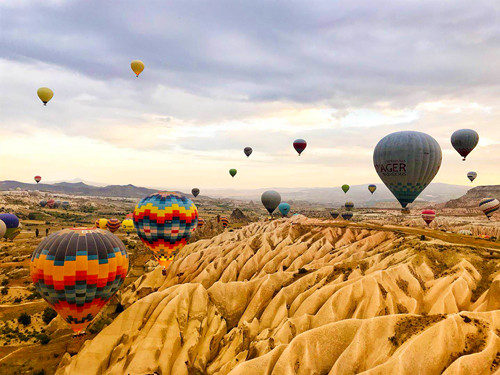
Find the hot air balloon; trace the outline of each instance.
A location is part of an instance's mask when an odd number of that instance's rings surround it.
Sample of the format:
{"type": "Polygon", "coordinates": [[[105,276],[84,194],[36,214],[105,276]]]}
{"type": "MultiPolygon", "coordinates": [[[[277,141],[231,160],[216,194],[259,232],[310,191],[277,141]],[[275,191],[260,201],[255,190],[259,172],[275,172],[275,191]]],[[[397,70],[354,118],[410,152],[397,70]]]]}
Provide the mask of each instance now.
{"type": "Polygon", "coordinates": [[[451,137],[451,141],[452,145],[456,150],[463,158],[464,162],[468,154],[475,148],[479,141],[479,136],[477,132],[471,129],[461,129],[454,132],[451,137]]]}
{"type": "Polygon", "coordinates": [[[330,210],[330,215],[331,215],[333,219],[335,219],[339,216],[339,212],[335,210],[331,211],[330,210]]]}
{"type": "Polygon", "coordinates": [[[111,297],[120,289],[127,275],[129,264],[129,258],[124,244],[113,234],[103,230],[91,228],[74,228],[59,231],[44,239],[32,254],[30,266],[30,272],[35,288],[41,295],[59,314],[70,325],[74,332],[79,332],[85,329],[111,297]]]}
{"type": "Polygon", "coordinates": [[[354,207],[354,203],[350,201],[348,201],[345,203],[345,207],[347,211],[351,211],[354,207]]]}
{"type": "Polygon", "coordinates": [[[143,62],[139,60],[133,60],[131,63],[131,67],[132,71],[136,74],[136,77],[138,77],[140,73],[144,70],[144,66],[145,67],[143,62]]]}
{"type": "Polygon", "coordinates": [[[0,221],[0,238],[3,238],[4,237],[7,230],[6,224],[1,220],[0,221]]]}
{"type": "Polygon", "coordinates": [[[341,190],[342,189],[344,193],[347,193],[350,188],[350,186],[346,184],[345,184],[341,186],[341,190]]]}
{"type": "Polygon", "coordinates": [[[21,232],[22,225],[20,222],[17,228],[7,228],[7,229],[4,235],[5,238],[11,241],[15,239],[21,232]]]}
{"type": "Polygon", "coordinates": [[[62,202],[60,200],[56,200],[54,203],[53,207],[55,208],[59,208],[60,207],[62,202]]]}
{"type": "Polygon", "coordinates": [[[373,160],[375,168],[379,176],[385,184],[398,200],[403,208],[414,201],[432,180],[437,173],[440,167],[442,158],[441,148],[435,139],[424,133],[413,131],[402,131],[387,135],[383,139],[379,141],[374,151],[373,160]]]}
{"type": "Polygon", "coordinates": [[[426,223],[429,226],[432,221],[434,220],[436,215],[434,210],[424,210],[421,212],[421,216],[422,218],[426,223]]]}
{"type": "Polygon", "coordinates": [[[196,207],[191,200],[174,192],[156,192],[142,199],[136,206],[134,210],[134,223],[138,235],[141,240],[151,251],[160,264],[165,269],[171,263],[175,256],[185,245],[197,227],[198,217],[198,212],[196,207]]]}
{"type": "Polygon", "coordinates": [[[41,176],[38,176],[38,175],[34,177],[34,181],[35,180],[37,184],[41,181],[41,176]]]}
{"type": "Polygon", "coordinates": [[[133,219],[133,213],[129,213],[126,215],[126,219],[133,219]]]}
{"type": "Polygon", "coordinates": [[[375,192],[377,187],[375,186],[377,185],[371,184],[368,187],[368,189],[371,193],[372,194],[375,192]]]}
{"type": "Polygon", "coordinates": [[[261,202],[271,215],[281,202],[281,197],[279,193],[275,191],[271,190],[264,192],[261,196],[261,202]]]}
{"type": "Polygon", "coordinates": [[[200,191],[198,188],[193,188],[192,190],[192,194],[195,198],[199,195],[200,191]]]}
{"type": "Polygon", "coordinates": [[[498,210],[500,206],[500,202],[496,199],[491,197],[487,198],[485,198],[480,201],[479,206],[479,207],[487,217],[489,220],[491,216],[492,216],[494,212],[498,210]]]}
{"type": "Polygon", "coordinates": [[[106,230],[107,228],[107,222],[108,220],[104,218],[101,218],[96,220],[95,225],[96,228],[106,230]]]}
{"type": "Polygon", "coordinates": [[[234,169],[231,169],[230,168],[229,173],[234,179],[234,177],[237,173],[237,170],[233,168],[234,169]]]}
{"type": "Polygon", "coordinates": [[[228,218],[224,216],[223,216],[221,218],[220,216],[220,221],[222,224],[224,229],[225,228],[228,226],[229,222],[228,218]]]}
{"type": "Polygon", "coordinates": [[[198,222],[197,227],[200,228],[204,225],[204,219],[200,217],[198,217],[198,222]]]}
{"type": "Polygon", "coordinates": [[[349,212],[343,212],[341,215],[344,220],[351,220],[353,216],[353,213],[348,211],[349,212]]]}
{"type": "Polygon", "coordinates": [[[49,199],[51,200],[48,200],[46,204],[48,206],[46,207],[53,208],[54,208],[55,202],[53,199],[49,199]]]}
{"type": "Polygon", "coordinates": [[[283,202],[279,204],[278,208],[283,217],[286,217],[288,214],[290,210],[290,205],[287,203],[283,202]]]}
{"type": "Polygon", "coordinates": [[[477,173],[473,171],[471,171],[467,173],[467,176],[472,183],[476,178],[477,176],[477,173]]]}
{"type": "Polygon", "coordinates": [[[18,228],[20,223],[19,219],[16,215],[8,213],[2,213],[4,214],[0,214],[0,220],[4,222],[8,231],[8,229],[13,229],[18,228]]]}
{"type": "Polygon", "coordinates": [[[127,219],[123,220],[121,228],[123,228],[121,229],[127,233],[127,235],[128,235],[135,230],[133,219],[129,218],[125,218],[127,219]]]}
{"type": "Polygon", "coordinates": [[[62,208],[67,210],[68,208],[69,210],[70,205],[71,204],[67,201],[63,201],[62,204],[62,208]]]}
{"type": "Polygon", "coordinates": [[[47,205],[47,201],[45,200],[41,200],[39,203],[41,207],[45,207],[47,205]]]}
{"type": "Polygon", "coordinates": [[[106,226],[109,231],[113,233],[117,231],[120,227],[121,226],[121,222],[120,220],[115,218],[112,218],[107,221],[106,226]]]}
{"type": "Polygon", "coordinates": [[[472,231],[468,230],[460,230],[459,229],[458,234],[465,235],[473,236],[471,235],[473,235],[472,231]]]}
{"type": "Polygon", "coordinates": [[[307,145],[307,143],[305,140],[301,139],[297,139],[293,142],[293,146],[300,156],[301,154],[305,149],[307,145]]]}
{"type": "Polygon", "coordinates": [[[244,150],[245,155],[248,157],[252,154],[253,150],[251,147],[245,147],[244,150]]]}
{"type": "Polygon", "coordinates": [[[51,100],[54,94],[52,90],[46,87],[42,87],[37,90],[37,94],[40,99],[44,104],[45,105],[51,100]]]}

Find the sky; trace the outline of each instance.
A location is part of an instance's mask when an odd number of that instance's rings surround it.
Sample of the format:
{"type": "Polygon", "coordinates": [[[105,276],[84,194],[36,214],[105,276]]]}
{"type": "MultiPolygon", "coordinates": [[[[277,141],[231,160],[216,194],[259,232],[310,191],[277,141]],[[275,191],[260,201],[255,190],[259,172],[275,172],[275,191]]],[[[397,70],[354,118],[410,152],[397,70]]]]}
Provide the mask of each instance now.
{"type": "Polygon", "coordinates": [[[381,182],[372,164],[373,149],[382,137],[397,130],[419,130],[434,136],[443,150],[443,162],[434,182],[468,185],[467,172],[474,169],[479,174],[473,185],[500,184],[500,1],[419,1],[293,0],[128,1],[4,0],[0,4],[0,159],[0,180],[30,181],[38,173],[46,181],[81,179],[106,183],[173,188],[202,188],[323,187],[381,182]],[[449,136],[460,128],[474,128],[481,140],[465,163],[452,147],[449,136]],[[35,91],[44,85],[54,90],[54,98],[44,108],[35,91]],[[300,158],[291,146],[295,138],[304,138],[309,144],[300,158]],[[129,64],[136,58],[145,62],[145,71],[136,79],[129,64]],[[242,151],[246,145],[255,150],[248,159],[242,151]],[[230,167],[239,170],[234,179],[228,173],[230,167]]]}

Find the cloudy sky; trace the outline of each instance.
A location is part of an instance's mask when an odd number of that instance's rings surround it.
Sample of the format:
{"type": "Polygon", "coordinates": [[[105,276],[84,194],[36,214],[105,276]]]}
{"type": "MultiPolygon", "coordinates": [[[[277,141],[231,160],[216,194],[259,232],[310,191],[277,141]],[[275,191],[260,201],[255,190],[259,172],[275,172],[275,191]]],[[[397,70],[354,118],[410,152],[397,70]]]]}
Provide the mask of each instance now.
{"type": "Polygon", "coordinates": [[[431,134],[443,148],[443,164],[434,181],[467,185],[466,173],[470,170],[478,171],[477,185],[500,183],[500,1],[430,1],[282,0],[129,1],[3,0],[0,4],[0,106],[0,179],[31,181],[36,173],[51,181],[79,178],[99,182],[173,188],[225,188],[331,186],[380,182],[373,167],[372,154],[377,141],[388,133],[401,130],[419,130],[431,134]],[[450,145],[450,135],[459,128],[475,128],[480,134],[481,142],[465,163],[450,145]],[[50,87],[56,94],[45,108],[35,94],[40,86],[50,87]],[[309,146],[299,158],[291,145],[295,138],[305,138],[309,146]],[[146,69],[137,79],[129,67],[133,59],[145,61],[146,69]],[[242,152],[245,146],[253,146],[254,152],[248,160],[242,152]],[[239,173],[233,180],[227,170],[237,168],[239,173]]]}

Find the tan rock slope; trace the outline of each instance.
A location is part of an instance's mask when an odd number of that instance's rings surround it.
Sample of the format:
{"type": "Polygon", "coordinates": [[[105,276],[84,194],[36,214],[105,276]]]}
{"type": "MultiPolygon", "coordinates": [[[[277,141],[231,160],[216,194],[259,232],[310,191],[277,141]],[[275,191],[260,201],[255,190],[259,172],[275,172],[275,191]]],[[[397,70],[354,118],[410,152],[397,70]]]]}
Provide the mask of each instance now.
{"type": "Polygon", "coordinates": [[[233,232],[227,232],[208,240],[202,240],[187,246],[173,263],[166,278],[158,268],[142,277],[122,293],[122,303],[127,309],[73,358],[66,354],[56,374],[169,374],[272,375],[291,374],[500,374],[500,251],[493,249],[452,244],[427,237],[427,241],[394,229],[368,229],[337,222],[308,219],[301,215],[266,223],[255,223],[233,232]]]}

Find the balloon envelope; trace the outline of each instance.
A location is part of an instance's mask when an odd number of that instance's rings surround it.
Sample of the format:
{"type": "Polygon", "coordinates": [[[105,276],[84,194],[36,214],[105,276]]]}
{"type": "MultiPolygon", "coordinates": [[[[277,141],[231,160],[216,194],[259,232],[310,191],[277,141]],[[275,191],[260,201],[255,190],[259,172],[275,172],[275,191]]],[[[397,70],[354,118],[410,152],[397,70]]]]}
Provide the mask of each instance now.
{"type": "Polygon", "coordinates": [[[62,206],[64,209],[68,209],[70,205],[69,202],[65,201],[62,202],[62,206]]]}
{"type": "Polygon", "coordinates": [[[287,203],[283,202],[279,204],[278,208],[283,217],[287,216],[290,211],[291,206],[287,203]]]}
{"type": "Polygon", "coordinates": [[[8,213],[3,213],[5,214],[0,214],[0,220],[4,222],[6,226],[7,229],[16,228],[18,227],[20,223],[19,219],[16,215],[8,213]]]}
{"type": "Polygon", "coordinates": [[[133,60],[131,63],[131,68],[132,70],[136,75],[138,77],[140,73],[144,70],[144,63],[140,60],[133,60]]]}
{"type": "Polygon", "coordinates": [[[197,227],[198,219],[198,212],[196,207],[190,199],[174,192],[156,192],[142,199],[136,206],[134,210],[134,223],[138,235],[141,240],[152,252],[154,256],[162,266],[166,268],[172,261],[177,253],[183,248],[197,227]]]}
{"type": "Polygon", "coordinates": [[[204,219],[200,217],[199,216],[198,221],[197,227],[200,228],[204,225],[204,219]]]}
{"type": "Polygon", "coordinates": [[[237,171],[237,170],[233,168],[234,169],[230,169],[229,172],[229,174],[233,177],[236,175],[237,171]]]}
{"type": "Polygon", "coordinates": [[[500,202],[496,199],[491,197],[489,198],[485,198],[480,201],[479,206],[479,207],[487,217],[489,219],[493,214],[496,211],[500,208],[500,202]]]}
{"type": "Polygon", "coordinates": [[[95,223],[95,227],[99,229],[106,230],[107,228],[107,222],[108,220],[104,218],[99,218],[101,219],[97,219],[95,223]]]}
{"type": "Polygon", "coordinates": [[[467,173],[467,176],[472,183],[476,178],[477,176],[477,173],[473,171],[471,171],[467,173]]]}
{"type": "Polygon", "coordinates": [[[277,208],[281,201],[281,197],[279,193],[275,191],[271,190],[264,192],[261,196],[261,201],[264,206],[268,211],[271,215],[276,208],[277,208]]]}
{"type": "Polygon", "coordinates": [[[344,220],[348,220],[352,219],[353,215],[353,213],[351,212],[343,212],[341,215],[344,220]]]}
{"type": "Polygon", "coordinates": [[[47,201],[45,200],[41,200],[39,203],[41,207],[45,207],[47,205],[47,201]]]}
{"type": "Polygon", "coordinates": [[[467,155],[475,148],[479,140],[479,136],[477,132],[471,129],[461,129],[454,132],[451,137],[451,142],[453,146],[456,150],[463,158],[463,160],[466,160],[467,155]]]}
{"type": "Polygon", "coordinates": [[[331,215],[333,219],[335,219],[339,216],[339,212],[337,211],[331,211],[330,214],[331,215]]]}
{"type": "Polygon", "coordinates": [[[120,220],[115,218],[112,218],[108,220],[106,224],[108,230],[113,233],[117,231],[120,227],[121,226],[121,222],[120,220]]]}
{"type": "Polygon", "coordinates": [[[126,232],[127,233],[129,233],[135,230],[133,219],[129,218],[128,219],[126,218],[122,223],[122,230],[126,232]]]}
{"type": "Polygon", "coordinates": [[[307,142],[303,139],[296,139],[293,143],[294,150],[295,149],[298,153],[300,157],[301,154],[305,149],[307,145],[307,142]]]}
{"type": "Polygon", "coordinates": [[[53,208],[55,204],[55,201],[52,199],[48,200],[46,204],[48,206],[46,207],[53,208]]]}
{"type": "Polygon", "coordinates": [[[381,179],[398,200],[403,208],[414,201],[432,180],[437,173],[440,167],[442,158],[441,148],[435,139],[424,133],[413,131],[403,131],[390,134],[379,141],[374,151],[373,160],[376,171],[381,179]]]}
{"type": "Polygon", "coordinates": [[[198,188],[193,188],[192,190],[192,194],[195,198],[199,195],[200,191],[198,188]]]}
{"type": "Polygon", "coordinates": [[[41,176],[35,176],[34,179],[35,180],[37,184],[41,181],[41,176]]]}
{"type": "Polygon", "coordinates": [[[351,210],[354,208],[354,203],[350,201],[347,201],[345,204],[345,206],[346,210],[350,211],[351,210]]]}
{"type": "Polygon", "coordinates": [[[252,154],[253,150],[251,147],[245,147],[244,150],[245,155],[248,157],[252,154]]]}
{"type": "Polygon", "coordinates": [[[424,210],[421,212],[421,216],[422,218],[426,223],[428,226],[434,220],[436,215],[434,210],[424,210]]]}
{"type": "Polygon", "coordinates": [[[223,216],[221,218],[220,216],[220,221],[222,224],[224,229],[225,228],[228,226],[229,221],[227,217],[223,216]]]}
{"type": "Polygon", "coordinates": [[[71,326],[74,331],[78,332],[86,328],[102,308],[119,289],[123,283],[128,272],[129,260],[125,246],[118,238],[109,232],[92,228],[74,228],[59,231],[45,238],[32,254],[30,266],[31,277],[36,289],[42,296],[71,326]]]}
{"type": "Polygon", "coordinates": [[[376,189],[376,185],[372,184],[371,183],[368,187],[368,189],[371,193],[372,194],[374,193],[376,189]]]}
{"type": "Polygon", "coordinates": [[[0,222],[0,238],[3,238],[5,236],[7,229],[6,225],[1,219],[0,222]]]}
{"type": "Polygon", "coordinates": [[[51,100],[54,94],[53,92],[50,88],[44,87],[42,87],[37,90],[37,94],[40,99],[44,104],[45,105],[51,100]]]}
{"type": "Polygon", "coordinates": [[[465,235],[469,235],[471,236],[473,234],[472,231],[468,230],[460,230],[459,229],[458,234],[465,235]]]}
{"type": "Polygon", "coordinates": [[[343,184],[341,188],[345,194],[346,193],[347,193],[350,188],[350,186],[346,184],[345,184],[344,185],[343,184]]]}

